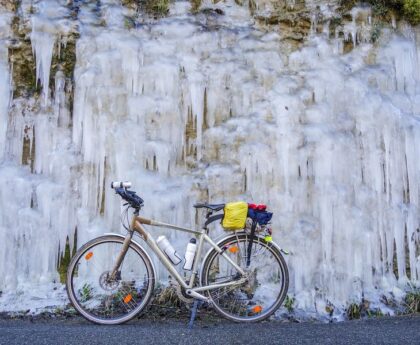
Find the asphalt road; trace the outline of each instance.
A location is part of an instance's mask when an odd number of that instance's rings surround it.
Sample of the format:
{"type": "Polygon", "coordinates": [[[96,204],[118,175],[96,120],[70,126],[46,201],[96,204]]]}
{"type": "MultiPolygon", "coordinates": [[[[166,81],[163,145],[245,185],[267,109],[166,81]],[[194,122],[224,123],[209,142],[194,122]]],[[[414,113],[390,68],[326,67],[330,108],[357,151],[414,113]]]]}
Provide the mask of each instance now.
{"type": "Polygon", "coordinates": [[[360,320],[329,324],[314,322],[295,323],[291,322],[272,321],[253,324],[237,324],[223,320],[197,321],[191,330],[187,328],[188,319],[154,320],[145,320],[139,319],[120,326],[100,326],[92,324],[78,317],[47,319],[0,319],[0,344],[14,345],[35,344],[99,344],[103,345],[114,344],[192,344],[197,345],[212,344],[266,344],[400,344],[411,345],[420,344],[420,316],[390,317],[366,320],[360,320]]]}

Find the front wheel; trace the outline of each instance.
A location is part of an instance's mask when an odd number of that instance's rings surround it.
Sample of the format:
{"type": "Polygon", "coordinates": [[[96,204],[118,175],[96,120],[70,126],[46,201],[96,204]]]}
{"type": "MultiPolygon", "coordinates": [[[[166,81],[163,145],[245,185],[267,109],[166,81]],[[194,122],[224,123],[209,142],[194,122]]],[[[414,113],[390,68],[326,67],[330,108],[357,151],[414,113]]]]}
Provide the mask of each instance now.
{"type": "MultiPolygon", "coordinates": [[[[263,238],[255,236],[253,240],[250,265],[246,266],[248,245],[251,235],[240,233],[227,237],[218,244],[231,259],[247,273],[247,280],[244,284],[208,290],[207,294],[216,310],[223,316],[231,320],[239,322],[254,322],[266,319],[279,308],[286,296],[288,288],[289,280],[287,265],[278,247],[271,242],[267,242],[263,238]]],[[[238,280],[238,271],[219,253],[213,248],[206,257],[201,274],[201,282],[202,286],[238,280]]]]}
{"type": "Polygon", "coordinates": [[[111,278],[111,272],[118,256],[122,251],[124,239],[118,236],[108,235],[91,240],[79,249],[71,261],[68,268],[66,284],[68,296],[75,309],[85,318],[95,323],[109,325],[122,323],[131,319],[144,309],[152,296],[155,276],[153,267],[145,251],[132,241],[116,275],[111,278]]]}

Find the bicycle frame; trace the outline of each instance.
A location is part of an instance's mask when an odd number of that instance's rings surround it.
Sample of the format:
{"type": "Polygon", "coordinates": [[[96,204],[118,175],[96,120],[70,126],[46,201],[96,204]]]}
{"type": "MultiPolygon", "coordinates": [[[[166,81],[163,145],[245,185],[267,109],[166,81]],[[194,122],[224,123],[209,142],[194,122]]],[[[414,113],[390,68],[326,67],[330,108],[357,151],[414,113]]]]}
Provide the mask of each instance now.
{"type": "Polygon", "coordinates": [[[157,255],[161,262],[169,272],[176,280],[187,292],[191,297],[208,301],[207,297],[203,296],[198,292],[236,285],[240,285],[246,281],[246,272],[233,261],[207,234],[208,229],[203,229],[199,231],[153,220],[144,218],[134,214],[131,223],[131,229],[125,238],[122,250],[118,257],[111,274],[111,277],[115,277],[127,251],[133,235],[134,231],[138,233],[145,241],[153,252],[157,255]],[[187,284],[178,272],[172,263],[163,251],[158,246],[152,235],[143,226],[143,224],[152,226],[168,228],[173,230],[191,233],[198,236],[198,244],[195,258],[189,283],[187,284]],[[193,287],[197,273],[197,268],[200,262],[201,254],[204,242],[206,242],[217,251],[243,276],[237,280],[224,283],[213,284],[205,286],[193,287]]]}

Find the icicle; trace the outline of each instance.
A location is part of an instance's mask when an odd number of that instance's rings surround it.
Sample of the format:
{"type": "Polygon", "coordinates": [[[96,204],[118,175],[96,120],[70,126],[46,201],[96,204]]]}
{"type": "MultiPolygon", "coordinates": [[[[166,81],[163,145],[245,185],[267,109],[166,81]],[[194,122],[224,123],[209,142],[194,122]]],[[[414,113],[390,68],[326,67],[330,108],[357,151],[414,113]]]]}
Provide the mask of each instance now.
{"type": "Polygon", "coordinates": [[[70,116],[67,101],[67,88],[64,74],[61,70],[57,70],[55,77],[55,87],[54,112],[58,122],[58,126],[65,128],[69,127],[70,121],[70,116]]]}
{"type": "Polygon", "coordinates": [[[315,35],[317,31],[318,18],[318,14],[315,12],[311,14],[311,22],[310,33],[311,35],[315,35]]]}
{"type": "Polygon", "coordinates": [[[49,83],[51,64],[53,52],[54,47],[56,38],[54,34],[49,32],[41,31],[43,27],[43,24],[35,15],[32,19],[32,31],[30,36],[32,45],[33,53],[36,60],[36,80],[38,84],[38,80],[42,87],[42,95],[45,106],[48,102],[49,94],[49,83]]]}
{"type": "Polygon", "coordinates": [[[397,28],[397,24],[395,15],[393,14],[391,14],[391,24],[393,29],[396,29],[397,28]]]}
{"type": "MultiPolygon", "coordinates": [[[[8,112],[11,93],[10,86],[10,77],[8,59],[8,50],[6,45],[4,41],[5,37],[0,36],[0,162],[1,162],[5,153],[6,135],[8,120],[8,112]]],[[[0,32],[8,32],[9,18],[0,14],[0,32]]]]}

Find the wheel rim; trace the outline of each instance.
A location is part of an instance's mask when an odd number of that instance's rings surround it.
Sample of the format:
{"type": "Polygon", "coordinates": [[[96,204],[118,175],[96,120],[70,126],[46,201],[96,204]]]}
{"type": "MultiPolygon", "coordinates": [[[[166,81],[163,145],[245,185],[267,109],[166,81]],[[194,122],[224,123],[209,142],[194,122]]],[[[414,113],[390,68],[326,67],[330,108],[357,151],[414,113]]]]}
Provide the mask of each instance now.
{"type": "Polygon", "coordinates": [[[78,254],[74,263],[71,267],[70,298],[78,311],[84,316],[93,321],[101,323],[110,323],[127,321],[141,310],[148,301],[151,290],[150,268],[140,252],[131,245],[128,249],[126,255],[115,278],[111,278],[111,272],[116,259],[122,248],[122,241],[114,240],[107,240],[92,245],[78,254]]]}
{"type": "MultiPolygon", "coordinates": [[[[260,238],[256,238],[252,248],[251,263],[248,269],[246,266],[246,255],[249,236],[243,235],[228,240],[224,243],[225,253],[241,267],[246,270],[248,277],[247,282],[241,286],[220,288],[220,289],[209,290],[208,295],[212,300],[216,309],[225,316],[231,319],[239,321],[254,321],[264,319],[273,313],[280,305],[285,295],[287,287],[287,275],[285,267],[281,259],[281,254],[272,246],[260,238]]],[[[237,279],[237,273],[234,267],[229,264],[219,253],[214,252],[209,258],[205,272],[205,279],[204,284],[208,285],[233,279],[237,279]]]]}

